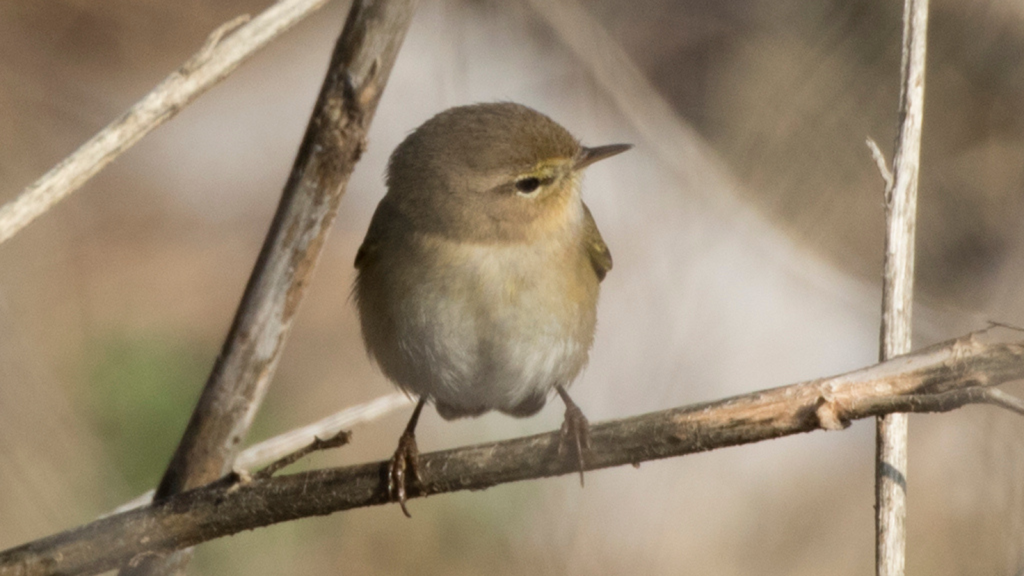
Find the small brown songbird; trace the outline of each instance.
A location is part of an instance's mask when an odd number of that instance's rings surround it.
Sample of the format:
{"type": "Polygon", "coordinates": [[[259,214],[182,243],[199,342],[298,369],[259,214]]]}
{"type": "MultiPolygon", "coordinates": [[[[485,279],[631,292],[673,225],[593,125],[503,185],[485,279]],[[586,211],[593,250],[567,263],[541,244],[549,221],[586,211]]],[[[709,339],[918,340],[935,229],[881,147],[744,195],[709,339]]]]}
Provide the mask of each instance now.
{"type": "Polygon", "coordinates": [[[589,440],[587,420],[565,391],[584,366],[594,339],[599,284],[613,265],[611,256],[580,193],[582,169],[632,147],[624,144],[585,148],[562,126],[531,108],[513,103],[486,103],[452,108],[436,115],[410,134],[392,153],[387,172],[388,191],[377,208],[355,262],[358,273],[354,290],[366,348],[386,376],[403,390],[420,398],[389,466],[388,490],[406,515],[406,482],[420,482],[415,427],[424,405],[430,400],[444,419],[478,416],[494,409],[519,418],[537,414],[554,389],[566,405],[561,447],[572,446],[579,461],[581,482],[589,440]]]}

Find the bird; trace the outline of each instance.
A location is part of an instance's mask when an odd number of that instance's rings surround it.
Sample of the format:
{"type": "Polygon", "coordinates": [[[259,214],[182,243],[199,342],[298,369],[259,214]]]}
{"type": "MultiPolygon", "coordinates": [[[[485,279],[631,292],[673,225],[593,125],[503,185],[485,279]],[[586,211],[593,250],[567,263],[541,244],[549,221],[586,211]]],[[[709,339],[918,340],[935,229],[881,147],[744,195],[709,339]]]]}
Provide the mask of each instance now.
{"type": "Polygon", "coordinates": [[[411,518],[406,503],[409,485],[421,482],[415,431],[422,410],[429,401],[444,420],[479,416],[492,410],[516,417],[529,417],[540,411],[554,391],[566,407],[558,452],[572,448],[578,461],[581,485],[589,443],[589,422],[565,390],[586,365],[595,335],[600,282],[612,268],[612,257],[581,194],[582,173],[587,166],[630,149],[629,143],[587,147],[551,118],[525,105],[506,101],[458,106],[442,111],[408,134],[390,156],[385,177],[387,192],[377,206],[355,259],[356,277],[353,289],[366,351],[388,379],[418,401],[387,468],[387,494],[411,518]]]}

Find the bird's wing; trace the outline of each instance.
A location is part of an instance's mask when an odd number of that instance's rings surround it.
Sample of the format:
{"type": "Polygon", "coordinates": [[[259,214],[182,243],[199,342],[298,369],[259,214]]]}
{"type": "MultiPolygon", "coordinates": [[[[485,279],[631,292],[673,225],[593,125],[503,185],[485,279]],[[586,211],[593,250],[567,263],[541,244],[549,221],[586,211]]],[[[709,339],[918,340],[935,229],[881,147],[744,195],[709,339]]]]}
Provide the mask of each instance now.
{"type": "Polygon", "coordinates": [[[369,232],[357,252],[354,263],[354,267],[360,270],[364,268],[374,257],[377,245],[377,241],[371,237],[369,232]]]}
{"type": "Polygon", "coordinates": [[[401,217],[385,197],[378,205],[375,211],[365,238],[357,253],[354,263],[355,268],[361,270],[370,265],[376,260],[379,246],[389,232],[403,225],[401,217]]]}
{"type": "Polygon", "coordinates": [[[586,243],[586,248],[594,270],[599,280],[603,280],[613,266],[612,256],[599,231],[591,213],[588,207],[584,204],[583,206],[585,215],[584,232],[583,238],[586,243]]]}

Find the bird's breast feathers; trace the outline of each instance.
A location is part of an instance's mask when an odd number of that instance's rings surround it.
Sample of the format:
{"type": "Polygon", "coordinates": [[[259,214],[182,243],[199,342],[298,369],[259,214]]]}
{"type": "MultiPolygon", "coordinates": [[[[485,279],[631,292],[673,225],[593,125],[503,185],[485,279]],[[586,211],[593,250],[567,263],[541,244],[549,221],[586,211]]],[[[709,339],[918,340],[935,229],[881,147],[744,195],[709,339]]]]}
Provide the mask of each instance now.
{"type": "Polygon", "coordinates": [[[482,406],[510,411],[526,399],[559,384],[569,384],[586,362],[595,329],[598,283],[585,248],[580,246],[579,238],[546,239],[542,242],[515,244],[474,244],[422,236],[418,252],[437,263],[423,282],[411,287],[397,322],[402,347],[410,364],[430,361],[435,379],[423,390],[425,370],[408,370],[420,377],[401,384],[415,392],[426,393],[449,405],[482,406]]]}

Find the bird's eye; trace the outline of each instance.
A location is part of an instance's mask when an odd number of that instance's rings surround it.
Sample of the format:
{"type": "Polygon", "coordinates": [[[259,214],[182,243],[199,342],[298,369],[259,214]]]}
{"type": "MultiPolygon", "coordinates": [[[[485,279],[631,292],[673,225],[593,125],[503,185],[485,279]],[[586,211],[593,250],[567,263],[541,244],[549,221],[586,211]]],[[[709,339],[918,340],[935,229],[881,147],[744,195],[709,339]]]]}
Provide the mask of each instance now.
{"type": "Polygon", "coordinates": [[[520,179],[515,182],[515,188],[521,193],[526,194],[530,194],[536,191],[540,187],[541,183],[540,179],[536,177],[526,177],[520,179]]]}

